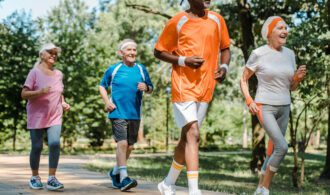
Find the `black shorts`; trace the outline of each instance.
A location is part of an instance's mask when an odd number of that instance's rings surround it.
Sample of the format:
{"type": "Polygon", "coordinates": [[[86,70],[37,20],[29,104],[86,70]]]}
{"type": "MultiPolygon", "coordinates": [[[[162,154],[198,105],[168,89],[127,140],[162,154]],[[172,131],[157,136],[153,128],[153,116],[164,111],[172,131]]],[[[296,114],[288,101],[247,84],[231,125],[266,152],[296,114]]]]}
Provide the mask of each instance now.
{"type": "Polygon", "coordinates": [[[128,145],[132,145],[136,143],[137,141],[139,128],[140,124],[140,120],[135,120],[117,119],[110,119],[112,124],[112,130],[114,138],[116,142],[124,140],[127,140],[128,144],[128,145]]]}

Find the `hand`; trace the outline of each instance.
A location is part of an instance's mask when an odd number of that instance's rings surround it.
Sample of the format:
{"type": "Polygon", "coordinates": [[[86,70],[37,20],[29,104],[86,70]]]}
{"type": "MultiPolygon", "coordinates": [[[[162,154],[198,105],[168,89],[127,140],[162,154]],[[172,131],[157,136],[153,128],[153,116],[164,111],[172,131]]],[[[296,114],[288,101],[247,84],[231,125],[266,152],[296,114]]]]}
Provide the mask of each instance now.
{"type": "Polygon", "coordinates": [[[49,92],[51,88],[52,87],[49,86],[45,87],[39,90],[40,95],[41,94],[45,94],[49,93],[49,92]]]}
{"type": "Polygon", "coordinates": [[[112,112],[115,108],[116,110],[116,106],[111,102],[110,102],[106,104],[106,109],[108,112],[112,112]]]}
{"type": "Polygon", "coordinates": [[[303,79],[305,76],[307,72],[306,65],[301,65],[297,70],[294,76],[294,80],[300,81],[303,80],[303,79]]]}
{"type": "Polygon", "coordinates": [[[256,104],[257,103],[253,102],[249,105],[249,112],[253,115],[257,114],[259,110],[259,109],[256,104]]]}
{"type": "Polygon", "coordinates": [[[186,57],[185,61],[185,65],[195,69],[199,68],[204,62],[205,60],[202,58],[197,56],[194,56],[190,57],[186,57]]]}
{"type": "Polygon", "coordinates": [[[219,68],[219,69],[215,71],[215,80],[216,80],[220,83],[222,83],[226,77],[226,74],[227,72],[225,68],[219,68]]]}
{"type": "Polygon", "coordinates": [[[62,106],[64,111],[69,111],[70,109],[70,105],[68,103],[64,102],[62,102],[62,106]]]}
{"type": "Polygon", "coordinates": [[[137,87],[139,91],[145,91],[145,93],[148,89],[147,85],[145,85],[147,84],[143,82],[139,82],[138,85],[138,87],[137,87]]]}

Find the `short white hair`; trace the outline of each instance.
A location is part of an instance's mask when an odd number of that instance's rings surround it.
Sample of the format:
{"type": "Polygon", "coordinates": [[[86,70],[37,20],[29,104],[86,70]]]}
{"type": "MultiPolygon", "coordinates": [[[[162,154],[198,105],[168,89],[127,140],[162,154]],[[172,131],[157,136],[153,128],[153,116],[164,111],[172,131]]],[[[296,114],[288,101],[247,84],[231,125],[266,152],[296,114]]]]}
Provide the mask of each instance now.
{"type": "Polygon", "coordinates": [[[137,43],[133,40],[131,39],[125,39],[121,41],[118,46],[118,50],[122,50],[124,49],[129,45],[134,45],[132,46],[137,47],[137,43]]]}
{"type": "MultiPolygon", "coordinates": [[[[267,18],[262,27],[261,32],[262,37],[264,40],[268,40],[268,37],[267,36],[269,32],[268,33],[269,29],[269,25],[271,24],[273,20],[277,18],[282,18],[278,16],[271,16],[267,18]]],[[[285,23],[284,19],[283,22],[285,23]]]]}

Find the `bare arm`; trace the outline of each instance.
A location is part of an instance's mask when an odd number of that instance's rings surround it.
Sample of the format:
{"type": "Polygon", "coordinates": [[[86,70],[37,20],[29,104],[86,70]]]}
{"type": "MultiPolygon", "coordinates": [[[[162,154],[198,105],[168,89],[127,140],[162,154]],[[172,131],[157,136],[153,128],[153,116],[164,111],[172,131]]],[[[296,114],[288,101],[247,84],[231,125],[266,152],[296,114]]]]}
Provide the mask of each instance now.
{"type": "Polygon", "coordinates": [[[253,71],[245,67],[243,73],[243,74],[241,78],[240,83],[241,90],[246,100],[246,103],[249,108],[250,113],[255,114],[258,112],[258,108],[254,101],[253,100],[249,92],[248,80],[254,73],[253,71]]]}
{"type": "Polygon", "coordinates": [[[231,53],[229,48],[225,48],[227,49],[221,50],[221,64],[225,64],[229,65],[231,57],[231,53]]]}
{"type": "MultiPolygon", "coordinates": [[[[179,56],[174,55],[168,52],[162,51],[158,51],[156,48],[154,51],[154,56],[159,59],[166,62],[173,64],[178,64],[179,56]]],[[[198,56],[193,56],[191,57],[186,57],[184,63],[185,61],[185,65],[190,67],[193,68],[198,68],[204,63],[204,59],[198,56]]]]}
{"type": "Polygon", "coordinates": [[[109,100],[107,91],[104,87],[100,86],[99,85],[99,90],[102,98],[105,104],[107,111],[111,112],[112,111],[117,108],[116,107],[110,100],[109,100]]]}
{"type": "MultiPolygon", "coordinates": [[[[221,51],[221,56],[220,63],[223,64],[227,64],[228,67],[230,62],[231,57],[231,53],[229,48],[227,48],[221,51]]],[[[219,66],[218,70],[215,71],[215,79],[220,83],[225,79],[227,71],[225,68],[220,68],[219,66]]]]}
{"type": "Polygon", "coordinates": [[[61,97],[62,106],[64,110],[65,111],[69,111],[70,110],[70,106],[67,102],[66,104],[64,96],[63,94],[61,97]]]}
{"type": "Polygon", "coordinates": [[[296,90],[301,81],[303,80],[307,72],[306,65],[301,65],[297,70],[294,75],[293,79],[291,83],[291,91],[292,91],[296,90]]]}
{"type": "Polygon", "coordinates": [[[41,88],[43,89],[32,91],[34,90],[30,90],[26,87],[23,87],[21,94],[22,99],[29,100],[33,99],[40,96],[44,94],[47,94],[49,91],[51,87],[47,86],[49,87],[41,88]]]}

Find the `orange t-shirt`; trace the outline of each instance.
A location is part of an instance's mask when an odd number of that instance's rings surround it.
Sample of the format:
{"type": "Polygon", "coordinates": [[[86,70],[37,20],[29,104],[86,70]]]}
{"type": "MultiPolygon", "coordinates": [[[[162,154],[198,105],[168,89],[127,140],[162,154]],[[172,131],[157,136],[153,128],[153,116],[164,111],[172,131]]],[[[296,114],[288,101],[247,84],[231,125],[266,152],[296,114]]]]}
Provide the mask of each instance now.
{"type": "Polygon", "coordinates": [[[158,51],[171,53],[175,55],[188,57],[193,56],[200,56],[205,60],[202,66],[197,69],[194,69],[187,66],[183,67],[173,63],[172,80],[172,102],[185,102],[189,101],[204,102],[211,102],[216,82],[214,74],[218,67],[219,51],[230,47],[230,40],[226,24],[222,16],[214,12],[205,9],[206,13],[205,16],[201,18],[190,18],[187,12],[181,12],[169,20],[159,38],[155,47],[158,51]]]}

